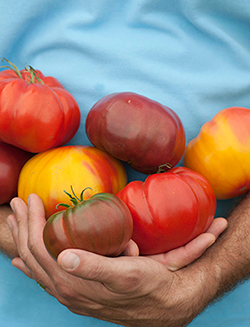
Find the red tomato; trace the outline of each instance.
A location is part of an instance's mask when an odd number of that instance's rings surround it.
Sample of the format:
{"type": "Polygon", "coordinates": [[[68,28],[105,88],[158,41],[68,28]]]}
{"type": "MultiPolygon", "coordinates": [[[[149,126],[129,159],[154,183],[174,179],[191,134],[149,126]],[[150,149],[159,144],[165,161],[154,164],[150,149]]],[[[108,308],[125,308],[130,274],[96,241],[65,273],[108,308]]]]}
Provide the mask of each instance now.
{"type": "Polygon", "coordinates": [[[207,230],[213,220],[216,208],[216,199],[213,191],[209,183],[201,175],[186,168],[181,167],[177,167],[165,173],[150,175],[144,182],[138,181],[134,181],[130,183],[116,195],[125,202],[131,211],[134,225],[132,239],[138,244],[141,254],[148,255],[160,253],[164,253],[175,248],[182,246],[200,234],[207,230]]]}
{"type": "Polygon", "coordinates": [[[18,178],[22,167],[25,163],[31,156],[31,153],[22,150],[11,145],[0,142],[0,204],[8,203],[11,199],[17,195],[18,178]]]}
{"type": "Polygon", "coordinates": [[[43,234],[44,241],[47,248],[51,255],[57,258],[60,252],[68,248],[77,248],[108,256],[116,256],[123,252],[127,245],[132,235],[133,225],[133,221],[129,210],[125,204],[116,195],[107,193],[100,193],[93,196],[87,200],[80,203],[63,211],[56,213],[49,218],[45,226],[43,234]]]}
{"type": "Polygon", "coordinates": [[[229,199],[245,193],[250,190],[250,109],[239,107],[233,107],[222,110],[213,117],[213,119],[203,125],[197,137],[190,141],[187,146],[184,156],[184,165],[201,174],[207,179],[213,188],[217,199],[229,199]]]}
{"type": "Polygon", "coordinates": [[[111,94],[98,101],[91,109],[86,120],[86,132],[93,145],[102,150],[107,152],[116,158],[129,163],[135,169],[147,174],[156,172],[160,170],[165,171],[176,165],[182,157],[185,147],[185,135],[183,126],[177,114],[169,108],[141,95],[129,92],[111,94]]]}
{"type": "Polygon", "coordinates": [[[73,137],[78,129],[80,122],[80,111],[77,103],[71,94],[65,90],[58,80],[52,77],[45,77],[39,70],[35,70],[31,68],[19,71],[16,66],[9,62],[13,69],[10,69],[0,72],[0,113],[1,117],[0,124],[0,140],[13,145],[27,151],[35,153],[44,151],[66,143],[73,137]]]}

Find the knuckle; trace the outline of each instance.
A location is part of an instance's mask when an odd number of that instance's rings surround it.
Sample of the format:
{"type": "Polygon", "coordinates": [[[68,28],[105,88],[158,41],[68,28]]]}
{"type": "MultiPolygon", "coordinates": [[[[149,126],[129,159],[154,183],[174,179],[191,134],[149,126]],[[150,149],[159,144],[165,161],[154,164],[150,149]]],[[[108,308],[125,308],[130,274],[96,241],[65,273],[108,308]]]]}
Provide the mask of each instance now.
{"type": "Polygon", "coordinates": [[[124,285],[125,289],[128,288],[131,290],[132,289],[138,288],[138,286],[142,278],[143,277],[138,269],[133,269],[124,281],[124,285]]]}
{"type": "Polygon", "coordinates": [[[22,262],[27,262],[28,258],[28,252],[26,247],[19,247],[18,251],[19,257],[24,261],[22,262]]]}
{"type": "Polygon", "coordinates": [[[60,296],[63,300],[64,301],[68,301],[76,298],[76,293],[73,288],[68,285],[67,283],[59,282],[55,282],[55,284],[54,285],[56,290],[60,296]]]}
{"type": "Polygon", "coordinates": [[[96,263],[92,265],[90,264],[88,267],[88,275],[89,277],[95,279],[93,280],[97,280],[101,279],[101,278],[103,274],[103,266],[97,261],[98,262],[94,262],[96,263]]]}
{"type": "Polygon", "coordinates": [[[87,265],[83,260],[79,266],[79,268],[78,272],[84,274],[84,278],[92,280],[100,281],[105,273],[106,269],[102,266],[104,265],[98,261],[100,260],[88,260],[87,265]]]}
{"type": "Polygon", "coordinates": [[[143,279],[143,272],[140,268],[138,264],[134,263],[132,267],[131,265],[124,278],[122,279],[119,278],[120,282],[120,291],[127,292],[129,292],[134,291],[138,289],[140,284],[143,279]]]}
{"type": "Polygon", "coordinates": [[[58,293],[56,296],[56,298],[60,304],[61,304],[66,307],[68,307],[70,304],[68,300],[63,297],[63,296],[58,293]]]}
{"type": "Polygon", "coordinates": [[[75,314],[79,314],[81,315],[88,316],[99,319],[103,319],[105,315],[101,314],[103,307],[99,305],[95,305],[95,303],[92,307],[92,305],[87,305],[83,307],[77,307],[67,306],[68,310],[75,314]]]}
{"type": "Polygon", "coordinates": [[[28,248],[32,255],[33,254],[34,255],[36,251],[35,252],[35,247],[33,242],[29,241],[28,242],[28,248]]]}

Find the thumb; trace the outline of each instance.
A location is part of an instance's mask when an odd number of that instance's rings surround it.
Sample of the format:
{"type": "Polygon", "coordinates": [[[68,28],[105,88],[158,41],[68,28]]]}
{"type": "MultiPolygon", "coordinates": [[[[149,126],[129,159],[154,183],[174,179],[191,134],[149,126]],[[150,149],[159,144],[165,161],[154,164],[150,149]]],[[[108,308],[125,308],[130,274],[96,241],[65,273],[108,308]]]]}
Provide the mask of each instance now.
{"type": "Polygon", "coordinates": [[[133,286],[140,284],[139,276],[141,276],[140,272],[136,272],[140,266],[135,260],[136,257],[125,257],[123,256],[114,258],[102,256],[97,254],[82,250],[74,249],[66,250],[62,251],[57,259],[58,265],[64,270],[73,275],[81,278],[87,280],[99,282],[105,285],[108,289],[118,293],[127,291],[128,285],[133,280],[133,286]]]}

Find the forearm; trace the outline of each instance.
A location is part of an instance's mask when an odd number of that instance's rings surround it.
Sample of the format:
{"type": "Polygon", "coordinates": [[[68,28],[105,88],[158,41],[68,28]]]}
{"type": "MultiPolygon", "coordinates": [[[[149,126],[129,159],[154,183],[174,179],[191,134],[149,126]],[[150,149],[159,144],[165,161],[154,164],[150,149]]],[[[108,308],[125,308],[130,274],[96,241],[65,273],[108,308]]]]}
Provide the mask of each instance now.
{"type": "Polygon", "coordinates": [[[225,231],[212,247],[208,249],[202,257],[188,267],[193,270],[196,275],[202,278],[200,281],[203,292],[203,305],[206,305],[229,291],[240,282],[246,280],[250,275],[250,194],[247,194],[241,202],[228,218],[228,227],[225,231]]]}
{"type": "Polygon", "coordinates": [[[1,205],[0,208],[0,251],[8,256],[12,258],[17,256],[18,255],[17,250],[15,244],[13,240],[12,234],[7,223],[7,219],[8,215],[12,213],[12,212],[11,208],[7,205],[1,205]]]}
{"type": "MultiPolygon", "coordinates": [[[[179,322],[179,326],[184,326],[204,310],[209,305],[229,291],[240,282],[248,278],[250,274],[250,194],[247,194],[243,200],[231,214],[228,218],[228,226],[224,233],[219,238],[201,257],[191,264],[175,273],[176,278],[172,286],[174,292],[172,296],[172,300],[176,299],[176,303],[175,307],[179,308],[181,302],[182,306],[183,320],[179,322]]],[[[166,313],[166,320],[169,315],[166,313]]]]}

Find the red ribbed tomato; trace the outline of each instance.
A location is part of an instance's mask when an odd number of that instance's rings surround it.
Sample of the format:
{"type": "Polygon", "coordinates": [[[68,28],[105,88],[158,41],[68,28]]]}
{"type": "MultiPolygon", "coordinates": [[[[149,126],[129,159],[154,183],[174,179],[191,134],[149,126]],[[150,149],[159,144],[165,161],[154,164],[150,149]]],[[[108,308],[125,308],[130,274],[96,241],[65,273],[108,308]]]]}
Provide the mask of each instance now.
{"type": "Polygon", "coordinates": [[[80,199],[80,203],[74,206],[53,215],[48,219],[44,229],[43,235],[45,244],[48,250],[53,257],[57,258],[60,252],[68,248],[77,248],[108,256],[116,256],[123,252],[127,245],[132,235],[133,227],[133,221],[129,209],[116,195],[107,193],[99,193],[84,201],[80,199]]]}
{"type": "Polygon", "coordinates": [[[159,171],[167,171],[178,163],[184,153],[185,145],[185,135],[183,126],[180,119],[174,111],[167,107],[157,102],[138,94],[129,92],[111,94],[98,101],[91,109],[86,120],[86,132],[93,145],[102,150],[107,152],[116,158],[129,163],[135,169],[147,174],[159,171]]]}
{"type": "Polygon", "coordinates": [[[116,195],[126,203],[132,215],[134,227],[132,239],[138,244],[141,254],[147,255],[160,253],[164,253],[172,249],[177,248],[185,244],[203,232],[207,230],[213,220],[216,208],[216,200],[215,195],[210,185],[203,176],[186,168],[180,167],[176,167],[168,172],[157,174],[153,174],[146,178],[145,182],[139,181],[134,181],[130,183],[116,195]]]}
{"type": "Polygon", "coordinates": [[[59,81],[52,77],[45,77],[39,70],[35,70],[31,67],[19,71],[16,66],[8,61],[12,69],[8,69],[0,72],[0,140],[13,145],[29,152],[37,153],[65,144],[73,137],[78,129],[80,122],[80,111],[77,102],[69,92],[65,90],[59,81]]]}

